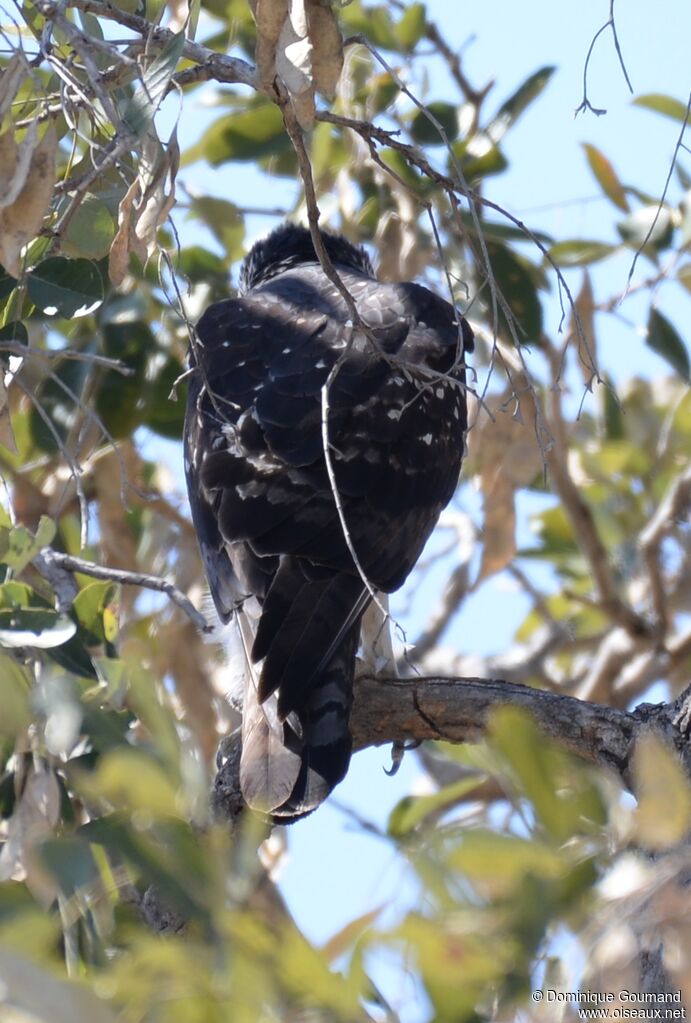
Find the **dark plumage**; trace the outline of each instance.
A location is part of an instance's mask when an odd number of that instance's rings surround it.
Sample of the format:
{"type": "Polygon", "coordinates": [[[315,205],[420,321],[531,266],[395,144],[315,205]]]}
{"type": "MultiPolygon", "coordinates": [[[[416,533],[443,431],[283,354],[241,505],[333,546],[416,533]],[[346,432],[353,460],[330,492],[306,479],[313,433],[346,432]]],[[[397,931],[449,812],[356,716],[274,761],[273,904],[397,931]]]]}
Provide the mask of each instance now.
{"type": "Polygon", "coordinates": [[[371,586],[390,593],[404,582],[456,486],[462,458],[466,417],[463,354],[472,348],[472,331],[449,304],[419,285],[377,283],[367,255],[340,236],[322,235],[333,263],[371,333],[353,332],[346,304],[320,268],[308,230],[287,223],[254,246],[241,269],[241,296],[210,306],[198,324],[185,428],[185,463],[192,515],[213,599],[222,621],[231,620],[244,661],[242,790],[248,804],[284,820],[294,819],[316,808],[347,772],[351,749],[348,721],[361,618],[370,598],[346,542],[324,455],[324,413],[336,486],[351,545],[371,586]],[[340,363],[324,397],[323,388],[338,359],[340,363]]]}

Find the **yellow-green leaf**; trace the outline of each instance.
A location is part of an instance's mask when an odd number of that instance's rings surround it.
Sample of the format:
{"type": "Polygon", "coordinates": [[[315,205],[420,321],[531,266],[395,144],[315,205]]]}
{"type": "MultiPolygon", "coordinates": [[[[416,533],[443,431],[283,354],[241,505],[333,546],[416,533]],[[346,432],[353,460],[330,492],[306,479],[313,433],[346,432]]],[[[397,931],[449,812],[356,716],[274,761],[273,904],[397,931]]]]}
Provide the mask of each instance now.
{"type": "Polygon", "coordinates": [[[628,212],[630,208],[625,191],[609,159],[593,145],[586,143],[583,146],[589,166],[605,194],[622,211],[628,212]]]}

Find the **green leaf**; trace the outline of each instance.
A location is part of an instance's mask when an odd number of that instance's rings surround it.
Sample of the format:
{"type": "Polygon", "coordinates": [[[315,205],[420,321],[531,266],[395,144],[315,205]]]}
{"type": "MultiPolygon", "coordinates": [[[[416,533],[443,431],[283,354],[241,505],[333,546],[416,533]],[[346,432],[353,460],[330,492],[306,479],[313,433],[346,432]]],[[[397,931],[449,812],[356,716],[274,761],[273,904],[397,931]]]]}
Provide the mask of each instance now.
{"type": "Polygon", "coordinates": [[[10,295],[17,285],[18,281],[7,273],[1,265],[0,268],[0,300],[10,295]]]}
{"type": "Polygon", "coordinates": [[[415,143],[437,145],[445,143],[437,128],[431,119],[427,115],[426,111],[436,119],[444,130],[449,141],[453,141],[458,136],[458,117],[456,105],[443,102],[432,102],[425,105],[425,110],[417,110],[410,124],[410,133],[415,143]]]}
{"type": "Polygon", "coordinates": [[[91,1023],[116,1023],[116,1016],[106,1003],[84,986],[57,978],[52,971],[38,966],[29,959],[5,948],[0,948],[0,983],[3,993],[3,1002],[13,1008],[12,1016],[20,1018],[57,1023],[74,1023],[78,1020],[87,1020],[91,1023]]]}
{"type": "Polygon", "coordinates": [[[31,713],[29,702],[32,689],[32,679],[27,669],[16,661],[13,656],[0,651],[0,705],[2,709],[0,716],[0,737],[12,739],[31,722],[31,713]]]}
{"type": "Polygon", "coordinates": [[[423,3],[416,2],[409,5],[395,28],[396,35],[403,50],[409,52],[413,50],[425,33],[426,23],[426,9],[423,3]]]}
{"type": "Polygon", "coordinates": [[[62,645],[74,635],[77,626],[68,617],[50,609],[27,608],[23,609],[0,610],[0,646],[8,648],[17,648],[24,647],[44,649],[62,645]]]}
{"type": "Polygon", "coordinates": [[[9,546],[3,557],[3,562],[13,569],[16,574],[20,573],[44,546],[48,546],[55,537],[56,529],[55,523],[48,516],[42,515],[35,536],[25,526],[17,526],[11,529],[9,536],[9,546]]]}
{"type": "Polygon", "coordinates": [[[0,608],[7,609],[28,607],[32,606],[47,607],[45,601],[29,586],[23,583],[15,581],[11,581],[0,585],[0,608]]]}
{"type": "Polygon", "coordinates": [[[43,451],[54,453],[59,447],[57,438],[64,442],[74,418],[74,400],[69,394],[80,395],[89,372],[88,362],[66,359],[59,363],[52,364],[52,376],[48,378],[40,389],[37,396],[43,416],[35,406],[31,409],[29,421],[31,439],[43,451]]]}
{"type": "Polygon", "coordinates": [[[617,251],[617,246],[596,241],[574,239],[557,243],[549,249],[549,255],[558,266],[565,267],[588,265],[600,261],[617,251]]]}
{"type": "Polygon", "coordinates": [[[648,322],[647,345],[670,364],[682,378],[688,382],[691,377],[691,365],[688,351],[684,342],[671,322],[655,308],[651,308],[648,322]]]}
{"type": "Polygon", "coordinates": [[[84,316],[92,312],[102,303],[104,295],[103,282],[97,265],[86,259],[78,259],[72,260],[61,257],[51,257],[38,264],[30,273],[27,279],[29,296],[34,303],[44,314],[68,319],[84,316]]]}
{"type": "Polygon", "coordinates": [[[39,859],[55,878],[63,894],[70,896],[78,889],[94,882],[99,876],[98,868],[90,845],[82,839],[74,837],[50,839],[42,842],[38,849],[39,859]]]}
{"type": "Polygon", "coordinates": [[[380,151],[381,161],[388,167],[409,186],[419,192],[423,184],[423,180],[418,172],[410,165],[402,154],[397,150],[390,148],[385,148],[380,151]]]}
{"type": "Polygon", "coordinates": [[[108,582],[94,582],[88,584],[78,592],[72,606],[72,611],[84,633],[83,639],[87,646],[102,645],[106,639],[104,625],[104,612],[111,605],[117,603],[119,595],[119,587],[115,584],[108,582]]]}
{"type": "MultiPolygon", "coordinates": [[[[193,198],[189,216],[197,220],[201,219],[224,248],[229,258],[234,262],[242,256],[245,231],[244,218],[235,204],[219,198],[210,196],[193,198]]],[[[181,259],[182,259],[186,250],[182,250],[181,259]]]]}
{"type": "Polygon", "coordinates": [[[556,66],[545,66],[529,76],[509,98],[502,104],[497,113],[486,129],[489,136],[496,145],[520,116],[542,92],[550,80],[556,69],[556,66]]]}
{"type": "Polygon", "coordinates": [[[105,324],[102,329],[103,349],[108,356],[119,359],[135,372],[125,378],[115,370],[107,370],[101,378],[95,400],[95,410],[111,434],[118,439],[129,436],[143,421],[145,413],[145,395],[148,388],[147,371],[157,352],[156,338],[146,323],[125,319],[105,324]]]}
{"type": "Polygon", "coordinates": [[[70,258],[83,258],[93,260],[101,259],[108,254],[115,234],[115,221],[108,207],[98,197],[87,195],[83,200],[70,220],[66,230],[61,239],[61,251],[70,258]]]}
{"type": "Polygon", "coordinates": [[[480,882],[496,895],[509,893],[522,883],[528,874],[547,880],[555,880],[563,878],[569,867],[568,859],[558,850],[535,839],[528,840],[483,829],[470,829],[463,833],[462,843],[450,853],[449,861],[454,868],[463,872],[474,883],[480,882]]]}
{"type": "Polygon", "coordinates": [[[689,292],[691,293],[691,264],[687,263],[677,270],[677,279],[682,286],[689,292]]]}
{"type": "Polygon", "coordinates": [[[578,769],[563,752],[555,747],[538,729],[528,714],[516,707],[500,707],[492,715],[490,723],[490,736],[493,745],[510,767],[518,795],[528,798],[537,818],[551,839],[560,843],[582,832],[584,819],[603,824],[604,812],[600,798],[586,774],[578,769]]]}
{"type": "MultiPolygon", "coordinates": [[[[541,337],[543,323],[542,308],[531,272],[525,262],[505,246],[497,242],[488,242],[487,248],[493,273],[498,287],[507,302],[516,322],[515,330],[519,344],[529,344],[541,337]]],[[[508,341],[513,342],[513,335],[503,309],[497,306],[498,329],[508,341]]],[[[484,297],[491,311],[489,292],[484,297]]]]}
{"type": "MultiPolygon", "coordinates": [[[[467,141],[456,142],[452,147],[453,154],[456,160],[460,162],[462,170],[466,179],[473,180],[502,172],[508,166],[508,162],[501,151],[486,132],[479,132],[467,141]]],[[[448,163],[449,173],[454,174],[456,169],[450,156],[448,163]]]]}
{"type": "Polygon", "coordinates": [[[625,438],[624,417],[621,401],[617,397],[614,385],[609,376],[605,375],[604,380],[604,386],[601,390],[602,398],[602,412],[605,428],[605,435],[608,440],[621,440],[625,438]]]}
{"type": "Polygon", "coordinates": [[[436,793],[417,797],[412,796],[404,797],[393,809],[388,819],[387,832],[393,837],[400,838],[406,835],[429,817],[443,812],[452,807],[469,792],[474,789],[483,781],[485,776],[478,773],[445,786],[436,793]]]}
{"type": "Polygon", "coordinates": [[[260,101],[249,105],[246,110],[220,118],[207,130],[200,141],[188,155],[189,159],[205,158],[213,167],[228,161],[255,161],[263,157],[274,157],[293,149],[285,131],[281,112],[276,105],[267,101],[260,101]]]}
{"type": "Polygon", "coordinates": [[[178,816],[181,808],[177,792],[166,770],[150,756],[139,750],[124,747],[108,751],[100,757],[95,770],[79,780],[79,788],[91,798],[104,800],[113,807],[125,809],[129,812],[141,810],[156,816],[178,816]]]}
{"type": "Polygon", "coordinates": [[[152,121],[165,95],[181,56],[185,41],[184,29],[170,38],[157,56],[148,67],[144,73],[141,84],[137,83],[134,93],[123,112],[123,120],[128,128],[138,137],[143,137],[152,121]]]}
{"type": "Polygon", "coordinates": [[[376,47],[392,50],[398,50],[400,39],[388,9],[382,5],[375,5],[364,7],[360,0],[355,0],[341,9],[340,20],[350,34],[362,34],[376,47]]]}
{"type": "Polygon", "coordinates": [[[650,93],[635,98],[632,102],[634,105],[642,107],[679,121],[684,122],[687,118],[687,113],[688,109],[687,104],[666,95],[657,93],[650,93]]]}
{"type": "Polygon", "coordinates": [[[647,849],[662,850],[677,846],[686,838],[691,828],[691,787],[677,755],[655,735],[644,733],[636,744],[633,756],[633,770],[638,806],[635,816],[636,840],[647,849]]]}
{"type": "Polygon", "coordinates": [[[143,424],[159,435],[175,440],[181,438],[185,413],[184,400],[170,398],[175,381],[184,373],[184,367],[175,357],[169,357],[162,366],[158,367],[145,395],[146,409],[143,424]]]}
{"type": "Polygon", "coordinates": [[[606,196],[621,210],[628,212],[630,208],[625,191],[611,163],[605,155],[593,145],[584,142],[583,146],[588,163],[595,177],[606,196]]]}

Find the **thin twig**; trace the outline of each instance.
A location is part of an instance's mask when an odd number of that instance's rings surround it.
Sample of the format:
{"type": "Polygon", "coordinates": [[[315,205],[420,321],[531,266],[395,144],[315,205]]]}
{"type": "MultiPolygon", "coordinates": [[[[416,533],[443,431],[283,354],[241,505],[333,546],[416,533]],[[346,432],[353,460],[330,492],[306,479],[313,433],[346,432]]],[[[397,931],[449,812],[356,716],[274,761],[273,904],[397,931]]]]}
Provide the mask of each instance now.
{"type": "Polygon", "coordinates": [[[47,548],[42,549],[37,567],[42,574],[46,575],[46,571],[56,567],[68,573],[81,573],[95,578],[125,585],[130,585],[163,593],[187,615],[193,623],[205,633],[214,631],[204,617],[194,606],[184,593],[168,580],[157,576],[99,565],[77,557],[47,548]]]}
{"type": "Polygon", "coordinates": [[[590,102],[587,96],[587,80],[589,64],[598,38],[609,28],[612,32],[614,47],[627,85],[630,93],[634,91],[626,68],[618,36],[614,14],[614,6],[615,0],[610,0],[609,18],[594,35],[589,47],[584,64],[583,73],[583,97],[581,103],[575,111],[575,116],[584,111],[589,110],[598,117],[607,113],[606,108],[596,108],[590,102]]]}
{"type": "Polygon", "coordinates": [[[627,278],[627,289],[633,275],[639,257],[652,236],[664,204],[679,153],[683,144],[683,139],[691,113],[691,94],[689,94],[684,119],[675,147],[663,190],[652,222],[644,239],[638,247],[633,259],[627,278]]]}
{"type": "Polygon", "coordinates": [[[134,375],[135,371],[120,360],[92,353],[69,349],[45,349],[28,346],[19,342],[0,340],[0,351],[13,355],[23,357],[35,358],[39,361],[44,359],[52,361],[64,359],[84,362],[105,367],[126,376],[134,375]]]}

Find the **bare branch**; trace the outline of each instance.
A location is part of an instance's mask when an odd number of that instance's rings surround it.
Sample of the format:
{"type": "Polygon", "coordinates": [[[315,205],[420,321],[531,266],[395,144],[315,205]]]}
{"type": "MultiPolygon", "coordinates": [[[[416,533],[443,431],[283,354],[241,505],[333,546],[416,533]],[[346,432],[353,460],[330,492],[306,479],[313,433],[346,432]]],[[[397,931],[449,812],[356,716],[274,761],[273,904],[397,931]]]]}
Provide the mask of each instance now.
{"type": "MultiPolygon", "coordinates": [[[[59,570],[65,573],[78,572],[99,579],[148,589],[163,593],[174,603],[204,632],[212,631],[203,615],[194,607],[189,599],[167,579],[143,573],[127,571],[100,565],[48,548],[44,548],[34,563],[41,574],[53,584],[58,577],[59,570]]],[[[63,584],[62,594],[67,594],[63,584]]]]}
{"type": "MultiPolygon", "coordinates": [[[[218,53],[190,40],[186,40],[182,52],[183,56],[197,64],[204,65],[208,72],[207,78],[223,83],[247,85],[259,89],[254,67],[240,58],[230,57],[218,53]]],[[[101,0],[66,0],[65,6],[81,10],[105,19],[114,21],[136,32],[146,39],[149,48],[160,49],[167,45],[175,34],[166,29],[154,26],[146,18],[128,12],[101,0]]],[[[43,7],[50,5],[50,0],[43,7]]]]}
{"type": "Polygon", "coordinates": [[[614,14],[614,0],[610,0],[609,18],[596,33],[591,42],[585,59],[583,71],[583,97],[581,103],[575,112],[576,117],[582,111],[589,110],[597,116],[601,116],[607,112],[605,108],[597,108],[592,105],[587,96],[587,78],[589,65],[597,40],[607,29],[611,29],[616,53],[627,85],[630,92],[634,91],[626,68],[618,36],[614,14]]]}

